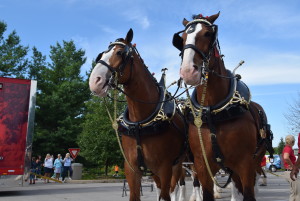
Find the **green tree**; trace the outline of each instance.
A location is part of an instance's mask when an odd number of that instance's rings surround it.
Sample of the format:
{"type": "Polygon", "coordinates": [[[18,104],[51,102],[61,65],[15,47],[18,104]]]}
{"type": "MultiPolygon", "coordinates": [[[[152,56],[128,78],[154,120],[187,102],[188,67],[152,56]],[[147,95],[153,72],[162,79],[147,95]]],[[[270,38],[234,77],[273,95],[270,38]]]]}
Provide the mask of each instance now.
{"type": "Polygon", "coordinates": [[[42,55],[42,53],[38,51],[36,47],[34,47],[32,48],[33,54],[30,61],[29,60],[28,69],[28,79],[37,80],[37,81],[40,87],[44,82],[45,80],[44,78],[44,74],[46,70],[47,66],[46,60],[46,56],[42,55]]]}
{"type": "Polygon", "coordinates": [[[29,47],[28,46],[24,46],[20,44],[21,41],[19,36],[17,35],[16,31],[11,32],[13,33],[8,34],[7,38],[5,38],[4,33],[6,32],[7,28],[7,24],[1,21],[0,22],[0,76],[21,78],[25,78],[27,74],[28,60],[26,57],[28,53],[29,49],[29,47]]]}
{"type": "Polygon", "coordinates": [[[283,139],[281,136],[280,141],[277,148],[277,154],[282,154],[282,152],[284,148],[285,144],[283,139]]]}
{"type": "MultiPolygon", "coordinates": [[[[117,164],[121,164],[123,160],[122,155],[120,151],[115,132],[112,127],[112,125],[104,105],[104,100],[97,97],[94,97],[86,103],[87,109],[84,119],[83,130],[78,140],[81,150],[80,154],[88,160],[93,162],[101,167],[105,167],[105,172],[107,176],[108,171],[108,167],[117,164]]],[[[118,111],[124,111],[124,104],[118,104],[118,111]]],[[[108,107],[113,109],[113,104],[108,101],[108,107]]]]}
{"type": "Polygon", "coordinates": [[[84,79],[80,74],[80,70],[86,59],[84,56],[85,52],[81,49],[77,50],[73,41],[63,41],[63,45],[57,43],[56,46],[51,46],[50,56],[51,62],[44,68],[35,68],[35,64],[39,64],[44,65],[44,59],[42,55],[36,52],[34,61],[31,69],[32,71],[31,75],[36,77],[37,79],[42,78],[43,82],[39,85],[38,90],[36,116],[36,124],[33,148],[36,154],[55,153],[65,153],[69,147],[78,147],[76,140],[82,129],[81,124],[85,107],[84,102],[90,98],[87,80],[84,79]]]}

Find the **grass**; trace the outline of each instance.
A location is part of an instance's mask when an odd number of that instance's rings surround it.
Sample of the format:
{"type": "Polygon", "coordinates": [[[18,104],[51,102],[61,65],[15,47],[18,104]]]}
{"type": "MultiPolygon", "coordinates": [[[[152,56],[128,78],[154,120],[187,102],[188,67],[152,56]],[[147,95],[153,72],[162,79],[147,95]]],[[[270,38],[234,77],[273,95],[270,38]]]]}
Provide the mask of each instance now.
{"type": "Polygon", "coordinates": [[[109,170],[108,175],[105,175],[105,171],[104,168],[85,168],[84,166],[82,174],[82,180],[90,180],[107,179],[124,179],[125,177],[124,172],[121,170],[119,170],[119,177],[114,177],[113,175],[115,172],[114,173],[113,168],[109,168],[110,172],[109,170]]]}

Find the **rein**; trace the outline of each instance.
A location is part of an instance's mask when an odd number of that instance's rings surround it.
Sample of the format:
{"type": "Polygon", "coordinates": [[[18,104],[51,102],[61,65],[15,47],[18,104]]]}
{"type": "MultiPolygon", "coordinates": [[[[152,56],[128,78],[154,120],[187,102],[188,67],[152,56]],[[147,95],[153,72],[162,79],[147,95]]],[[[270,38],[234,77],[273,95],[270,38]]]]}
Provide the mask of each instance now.
{"type": "MultiPolygon", "coordinates": [[[[113,119],[111,114],[107,106],[108,105],[105,98],[104,101],[107,113],[108,113],[110,120],[112,124],[112,127],[115,131],[116,136],[119,146],[120,149],[124,159],[130,168],[133,172],[136,172],[133,167],[129,162],[124,152],[119,135],[118,136],[118,131],[117,114],[117,105],[115,100],[114,102],[114,114],[113,119]]],[[[116,90],[114,90],[114,91],[114,97],[116,100],[117,94],[116,90]]],[[[117,79],[115,79],[115,82],[117,82],[117,79]]],[[[117,73],[115,76],[117,77],[117,73]]]]}

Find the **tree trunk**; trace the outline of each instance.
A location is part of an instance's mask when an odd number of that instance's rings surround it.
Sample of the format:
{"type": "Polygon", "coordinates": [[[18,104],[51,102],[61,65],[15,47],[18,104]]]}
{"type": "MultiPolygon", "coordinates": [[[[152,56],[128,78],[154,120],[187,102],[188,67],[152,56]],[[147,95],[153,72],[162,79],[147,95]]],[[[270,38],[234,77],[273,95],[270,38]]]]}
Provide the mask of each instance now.
{"type": "Polygon", "coordinates": [[[108,159],[106,159],[105,166],[105,175],[108,176],[108,159]]]}

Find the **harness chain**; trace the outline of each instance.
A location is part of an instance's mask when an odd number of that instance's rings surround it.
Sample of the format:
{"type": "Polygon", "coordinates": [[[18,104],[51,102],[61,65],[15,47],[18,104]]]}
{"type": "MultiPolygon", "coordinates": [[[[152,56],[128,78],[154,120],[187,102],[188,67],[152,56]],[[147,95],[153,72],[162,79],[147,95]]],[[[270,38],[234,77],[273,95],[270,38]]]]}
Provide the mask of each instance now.
{"type": "MultiPolygon", "coordinates": [[[[201,127],[203,123],[202,118],[201,120],[202,114],[202,112],[206,94],[207,87],[208,73],[206,70],[205,75],[204,84],[202,93],[201,98],[200,108],[198,116],[196,114],[194,107],[193,107],[189,92],[190,91],[186,90],[188,99],[192,113],[194,117],[194,123],[197,128],[198,132],[199,139],[203,157],[209,174],[212,180],[218,187],[223,188],[228,184],[226,184],[222,187],[216,180],[213,175],[209,164],[208,161],[201,133],[201,127]]],[[[213,133],[211,133],[211,135],[216,135],[213,133]]],[[[185,84],[185,86],[187,90],[187,86],[185,84]]]]}
{"type": "MultiPolygon", "coordinates": [[[[117,116],[117,90],[115,89],[113,90],[114,100],[114,118],[113,120],[112,116],[109,111],[107,105],[106,99],[104,99],[106,109],[112,124],[112,126],[115,131],[115,132],[119,146],[119,147],[124,159],[129,166],[132,171],[135,172],[134,168],[132,166],[129,162],[126,156],[125,155],[124,151],[121,144],[120,137],[119,137],[117,129],[118,129],[117,116]]],[[[115,86],[117,86],[117,80],[116,78],[115,81],[115,86]]],[[[117,74],[116,72],[115,76],[117,79],[117,74]]]]}

